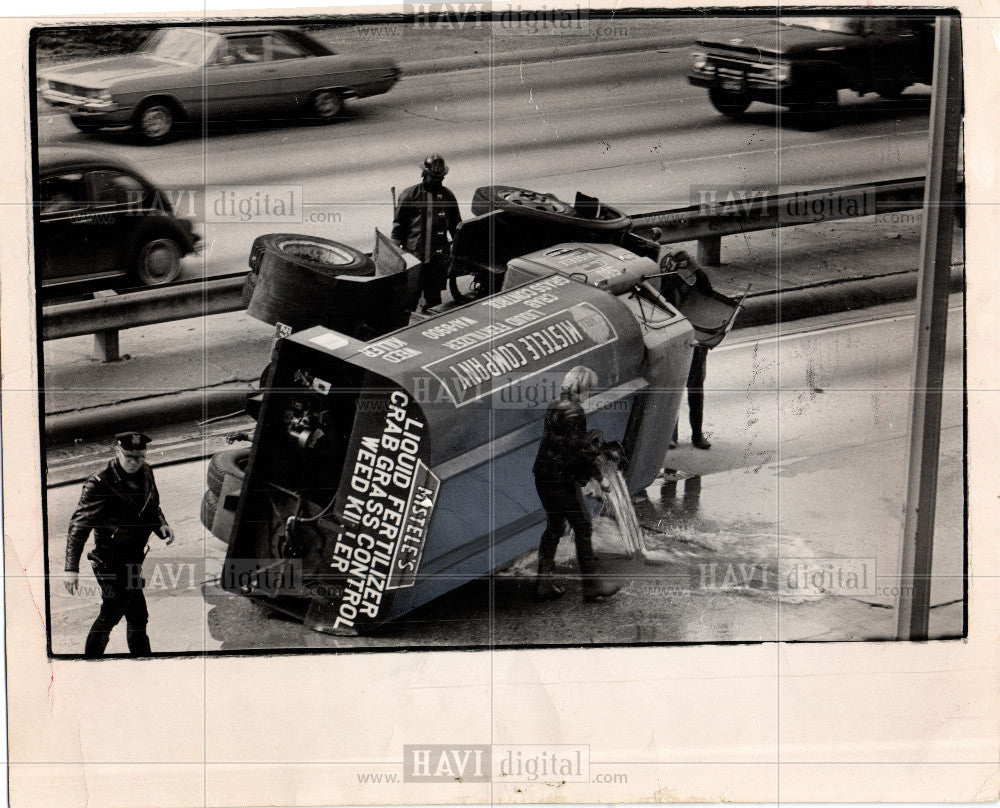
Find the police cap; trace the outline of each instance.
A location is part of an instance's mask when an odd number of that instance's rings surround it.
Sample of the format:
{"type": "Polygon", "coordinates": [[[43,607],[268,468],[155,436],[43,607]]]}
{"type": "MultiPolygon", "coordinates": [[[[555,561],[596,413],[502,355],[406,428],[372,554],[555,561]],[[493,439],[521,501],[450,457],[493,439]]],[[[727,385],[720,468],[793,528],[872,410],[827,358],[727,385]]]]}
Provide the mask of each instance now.
{"type": "Polygon", "coordinates": [[[147,445],[152,440],[147,436],[138,432],[124,432],[115,435],[115,443],[126,451],[136,452],[145,450],[147,445]]]}

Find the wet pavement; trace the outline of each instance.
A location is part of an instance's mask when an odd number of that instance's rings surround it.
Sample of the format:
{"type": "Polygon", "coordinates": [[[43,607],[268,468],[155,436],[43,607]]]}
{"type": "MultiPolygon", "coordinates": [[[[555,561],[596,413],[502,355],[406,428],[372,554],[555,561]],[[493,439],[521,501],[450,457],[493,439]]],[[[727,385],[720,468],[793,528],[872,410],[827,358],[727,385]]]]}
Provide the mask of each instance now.
{"type": "MultiPolygon", "coordinates": [[[[204,485],[205,461],[160,465],[156,470],[165,512],[179,538],[169,549],[155,541],[145,568],[153,651],[182,653],[288,649],[466,648],[495,646],[890,639],[894,634],[907,443],[908,361],[914,319],[894,310],[883,320],[851,324],[831,322],[779,338],[740,333],[710,355],[705,426],[714,445],[707,453],[687,445],[686,412],[681,413],[681,445],[664,459],[669,470],[636,504],[648,545],[660,564],[627,557],[611,518],[596,519],[595,542],[609,573],[624,585],[619,595],[601,604],[581,601],[570,537],[562,540],[556,562],[569,590],[562,599],[538,604],[530,596],[535,554],[528,554],[491,578],[473,581],[365,638],[341,638],[318,634],[214,584],[225,553],[222,543],[204,531],[197,516],[204,485]]],[[[960,307],[951,310],[932,592],[931,636],[961,636],[964,551],[961,341],[960,307]]],[[[70,597],[55,578],[51,603],[54,652],[78,654],[98,603],[93,591],[70,597]]],[[[79,492],[78,482],[49,489],[49,569],[60,571],[65,528],[79,492]]],[[[123,629],[116,630],[108,652],[124,653],[123,629]]]]}

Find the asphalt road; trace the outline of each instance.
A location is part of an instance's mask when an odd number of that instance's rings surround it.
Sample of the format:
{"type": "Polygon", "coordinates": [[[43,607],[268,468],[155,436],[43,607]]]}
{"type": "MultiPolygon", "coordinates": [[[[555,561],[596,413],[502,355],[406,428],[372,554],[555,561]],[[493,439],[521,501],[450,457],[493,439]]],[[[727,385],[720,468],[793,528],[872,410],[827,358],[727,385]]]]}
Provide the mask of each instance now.
{"type": "Polygon", "coordinates": [[[325,236],[367,250],[373,245],[373,229],[391,227],[391,186],[401,189],[419,179],[418,166],[426,152],[443,152],[452,168],[446,183],[455,191],[465,216],[475,187],[493,182],[549,191],[571,200],[577,189],[634,213],[689,204],[696,186],[818,187],[923,174],[926,160],[929,90],[917,86],[896,102],[841,92],[842,125],[820,133],[779,126],[775,108],[755,104],[741,123],[725,119],[712,109],[704,92],[685,83],[690,48],[679,47],[668,52],[645,52],[404,78],[389,94],[352,103],[342,122],[317,128],[292,120],[277,123],[239,122],[153,148],[136,145],[121,135],[84,136],[74,130],[65,115],[43,108],[39,121],[40,142],[110,149],[133,161],[156,182],[170,189],[181,210],[198,218],[207,248],[202,256],[186,259],[187,278],[242,270],[254,236],[283,231],[325,236]],[[277,222],[242,214],[234,200],[245,198],[254,211],[264,211],[263,196],[285,200],[290,189],[300,206],[301,221],[277,222]]]}
{"type": "MultiPolygon", "coordinates": [[[[221,650],[297,648],[446,647],[492,644],[556,644],[864,639],[893,637],[904,483],[914,320],[902,305],[806,321],[778,336],[739,331],[709,357],[706,427],[714,446],[706,453],[687,446],[686,414],[682,412],[681,447],[667,454],[665,462],[683,480],[654,483],[638,510],[651,545],[667,552],[668,564],[650,567],[625,558],[609,521],[598,521],[597,540],[626,587],[606,604],[582,604],[569,539],[562,541],[558,562],[571,587],[563,600],[538,605],[529,599],[531,554],[491,581],[474,581],[369,638],[344,639],[312,633],[210,583],[221,566],[224,548],[198,522],[198,504],[204,488],[204,461],[160,467],[156,472],[165,511],[179,538],[170,549],[154,542],[145,570],[154,651],[192,653],[221,650]]],[[[962,334],[961,297],[954,297],[950,311],[932,593],[931,636],[962,634],[963,552],[962,334]]],[[[70,598],[55,577],[51,592],[53,651],[77,654],[98,605],[93,590],[70,598]]],[[[49,569],[59,576],[65,529],[80,490],[77,484],[48,489],[49,569]]],[[[124,651],[123,631],[114,634],[109,652],[124,651]]]]}

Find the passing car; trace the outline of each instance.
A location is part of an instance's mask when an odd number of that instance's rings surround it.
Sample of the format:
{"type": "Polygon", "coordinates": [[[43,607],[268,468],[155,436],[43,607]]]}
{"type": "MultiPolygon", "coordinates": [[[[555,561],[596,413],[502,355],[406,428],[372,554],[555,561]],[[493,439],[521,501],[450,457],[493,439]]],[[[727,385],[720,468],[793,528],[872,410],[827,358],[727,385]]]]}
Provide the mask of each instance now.
{"type": "Polygon", "coordinates": [[[933,19],[889,16],[851,17],[788,17],[728,34],[698,39],[701,50],[693,55],[693,71],[687,76],[690,84],[708,89],[709,102],[721,113],[734,119],[742,115],[754,100],[787,107],[802,128],[824,128],[834,122],[838,105],[838,90],[847,89],[863,95],[872,91],[886,98],[896,98],[912,84],[932,82],[934,30],[933,19]]]}
{"type": "Polygon", "coordinates": [[[209,118],[270,117],[296,110],[313,122],[328,123],[340,117],[345,100],[385,93],[399,80],[400,70],[392,59],[382,56],[336,54],[312,36],[294,27],[224,27],[157,29],[134,54],[88,61],[51,68],[39,73],[40,96],[54,106],[69,109],[71,122],[85,134],[106,127],[130,127],[145,143],[158,144],[168,139],[180,123],[209,118]]]}
{"type": "Polygon", "coordinates": [[[123,159],[83,149],[40,147],[38,182],[35,192],[36,259],[40,289],[45,298],[92,289],[164,284],[176,280],[181,271],[181,258],[196,251],[200,240],[188,218],[177,215],[167,195],[123,159]]]}

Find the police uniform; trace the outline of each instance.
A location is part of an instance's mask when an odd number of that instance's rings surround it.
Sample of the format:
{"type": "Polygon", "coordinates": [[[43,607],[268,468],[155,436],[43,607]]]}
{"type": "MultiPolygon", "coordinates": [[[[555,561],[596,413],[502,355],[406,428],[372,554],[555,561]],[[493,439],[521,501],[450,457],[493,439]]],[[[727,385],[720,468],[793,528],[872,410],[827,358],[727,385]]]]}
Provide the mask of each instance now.
{"type": "Polygon", "coordinates": [[[398,198],[391,238],[404,249],[418,257],[422,262],[420,285],[426,307],[441,304],[441,293],[445,287],[451,259],[451,241],[461,220],[458,204],[454,194],[440,182],[446,170],[443,159],[433,154],[425,161],[424,178],[421,183],[405,189],[398,198]],[[428,173],[428,165],[440,164],[440,177],[428,173]]]}
{"type": "MultiPolygon", "coordinates": [[[[152,532],[165,539],[168,526],[160,507],[158,491],[150,467],[145,464],[134,474],[127,474],[116,457],[103,469],[85,482],[77,508],[71,519],[67,536],[65,567],[66,572],[78,572],[81,556],[88,537],[93,530],[95,548],[88,553],[102,596],[101,610],[88,635],[85,648],[85,656],[99,656],[104,653],[111,632],[124,616],[129,650],[132,655],[148,655],[151,651],[146,629],[148,618],[141,574],[147,540],[152,532]]],[[[135,432],[116,435],[116,443],[126,451],[143,451],[151,439],[135,432]]]]}

